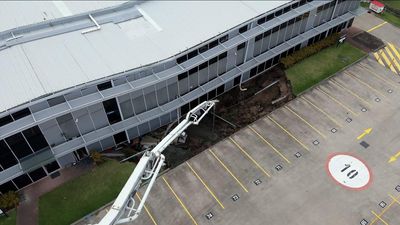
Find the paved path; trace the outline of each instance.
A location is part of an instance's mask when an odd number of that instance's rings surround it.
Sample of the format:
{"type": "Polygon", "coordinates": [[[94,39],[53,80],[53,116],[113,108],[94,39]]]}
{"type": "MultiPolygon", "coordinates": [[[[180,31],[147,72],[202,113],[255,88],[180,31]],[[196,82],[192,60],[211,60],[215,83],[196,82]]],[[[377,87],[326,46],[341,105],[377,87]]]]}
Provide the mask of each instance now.
{"type": "Polygon", "coordinates": [[[53,179],[51,177],[47,177],[40,181],[24,189],[21,193],[24,198],[20,204],[17,210],[17,225],[38,225],[38,205],[39,197],[44,194],[52,190],[68,181],[81,175],[87,172],[92,168],[91,163],[86,162],[82,162],[73,167],[67,168],[60,171],[61,175],[53,179]]]}

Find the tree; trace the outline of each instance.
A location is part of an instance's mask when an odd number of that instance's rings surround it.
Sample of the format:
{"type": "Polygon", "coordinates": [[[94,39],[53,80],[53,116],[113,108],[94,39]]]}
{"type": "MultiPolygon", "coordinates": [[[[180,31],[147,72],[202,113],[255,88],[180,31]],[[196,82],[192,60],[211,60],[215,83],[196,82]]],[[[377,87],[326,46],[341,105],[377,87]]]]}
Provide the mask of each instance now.
{"type": "Polygon", "coordinates": [[[98,165],[104,162],[104,158],[103,157],[99,152],[95,151],[93,151],[90,155],[90,156],[95,164],[98,165]]]}
{"type": "Polygon", "coordinates": [[[4,211],[14,208],[16,208],[19,204],[19,196],[16,192],[12,191],[10,191],[4,194],[0,197],[0,208],[3,209],[4,209],[4,211]]]}

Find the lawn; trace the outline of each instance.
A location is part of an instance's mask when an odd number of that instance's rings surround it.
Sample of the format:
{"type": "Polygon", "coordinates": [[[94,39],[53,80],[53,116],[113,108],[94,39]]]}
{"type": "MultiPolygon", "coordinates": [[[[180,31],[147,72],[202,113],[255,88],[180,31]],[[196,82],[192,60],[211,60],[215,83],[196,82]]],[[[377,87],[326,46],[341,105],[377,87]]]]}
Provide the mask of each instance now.
{"type": "Polygon", "coordinates": [[[16,212],[17,211],[13,210],[9,212],[8,213],[9,217],[1,216],[0,219],[0,225],[16,225],[16,212]]]}
{"type": "MultiPolygon", "coordinates": [[[[377,17],[390,23],[398,27],[400,27],[400,18],[391,13],[387,11],[385,11],[381,14],[378,14],[374,13],[377,17]]],[[[392,7],[393,8],[400,9],[400,1],[383,1],[384,3],[392,7]]],[[[369,3],[363,2],[362,1],[361,6],[367,9],[369,9],[369,3]]]]}
{"type": "Polygon", "coordinates": [[[393,8],[400,10],[400,1],[396,0],[382,0],[383,3],[393,8]]]}
{"type": "Polygon", "coordinates": [[[121,164],[113,160],[107,160],[106,162],[96,167],[88,173],[68,182],[52,191],[40,197],[39,202],[39,225],[68,225],[102,206],[116,198],[134,168],[134,164],[130,163],[125,163],[121,164]]]}
{"type": "Polygon", "coordinates": [[[300,93],[304,91],[315,84],[335,73],[346,66],[356,61],[367,54],[347,43],[345,43],[338,47],[334,46],[327,48],[316,54],[305,59],[286,70],[287,77],[291,82],[294,94],[298,95],[300,93]]]}

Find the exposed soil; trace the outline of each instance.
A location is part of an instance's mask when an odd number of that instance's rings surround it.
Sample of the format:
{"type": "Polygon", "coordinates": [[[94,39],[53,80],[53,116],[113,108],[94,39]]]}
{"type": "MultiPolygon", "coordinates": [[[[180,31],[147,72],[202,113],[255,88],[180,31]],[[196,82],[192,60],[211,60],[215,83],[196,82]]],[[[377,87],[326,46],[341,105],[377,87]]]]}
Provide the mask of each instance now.
{"type": "MultiPolygon", "coordinates": [[[[290,81],[286,79],[284,71],[278,65],[272,69],[242,84],[242,92],[238,86],[230,90],[217,98],[219,101],[216,106],[215,111],[211,111],[201,122],[198,126],[190,126],[187,131],[188,137],[185,144],[177,144],[171,145],[165,150],[164,154],[166,157],[167,165],[172,168],[206,149],[221,140],[227,137],[246,125],[250,124],[260,118],[289,101],[294,97],[291,91],[290,81]],[[223,121],[222,118],[228,122],[223,121]]],[[[163,127],[147,135],[149,135],[159,140],[165,135],[167,127],[163,127]]],[[[140,139],[136,139],[130,150],[124,150],[124,152],[131,154],[140,150],[138,143],[140,139]]],[[[141,157],[137,157],[132,161],[136,161],[141,157]]]]}

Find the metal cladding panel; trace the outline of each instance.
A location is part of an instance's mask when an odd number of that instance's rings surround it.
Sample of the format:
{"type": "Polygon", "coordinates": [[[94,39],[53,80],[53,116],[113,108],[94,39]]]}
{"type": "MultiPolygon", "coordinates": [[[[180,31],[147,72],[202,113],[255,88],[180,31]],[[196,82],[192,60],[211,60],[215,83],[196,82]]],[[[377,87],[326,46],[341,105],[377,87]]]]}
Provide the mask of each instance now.
{"type": "Polygon", "coordinates": [[[80,138],[71,139],[73,140],[64,143],[60,145],[54,147],[52,150],[57,157],[60,157],[69,153],[77,148],[77,146],[79,146],[85,143],[82,137],[78,137],[80,138]]]}
{"type": "Polygon", "coordinates": [[[17,164],[5,170],[0,172],[0,180],[1,182],[5,181],[4,182],[9,180],[22,174],[22,169],[21,171],[20,165],[17,164]]]}
{"type": "Polygon", "coordinates": [[[73,100],[69,101],[69,105],[70,104],[72,108],[80,108],[89,105],[93,104],[94,102],[98,102],[102,101],[102,97],[100,93],[96,92],[98,93],[95,93],[78,98],[73,100]]]}
{"type": "Polygon", "coordinates": [[[5,125],[1,127],[0,128],[0,139],[2,139],[8,136],[11,134],[16,132],[16,130],[22,130],[18,128],[24,127],[27,128],[29,124],[33,123],[34,121],[33,116],[31,115],[26,117],[25,117],[18,120],[13,123],[5,125]]]}
{"type": "Polygon", "coordinates": [[[142,114],[138,115],[138,118],[142,121],[148,121],[149,119],[154,118],[154,117],[159,115],[163,112],[160,107],[157,107],[142,114]]]}
{"type": "Polygon", "coordinates": [[[232,48],[234,46],[244,42],[246,39],[242,36],[238,35],[240,36],[236,36],[230,39],[224,43],[222,44],[225,46],[227,47],[225,48],[232,48]]]}
{"type": "Polygon", "coordinates": [[[20,159],[20,164],[23,171],[26,171],[35,169],[41,166],[41,165],[46,164],[54,160],[55,159],[51,150],[49,148],[42,150],[21,160],[20,159]]]}
{"type": "Polygon", "coordinates": [[[117,95],[121,95],[123,93],[127,93],[132,90],[132,89],[128,83],[124,83],[126,84],[119,85],[114,88],[108,89],[101,91],[101,94],[106,98],[112,97],[117,95]]]}
{"type": "Polygon", "coordinates": [[[46,108],[46,109],[40,111],[33,114],[36,120],[38,121],[43,120],[55,114],[60,114],[69,110],[70,108],[66,102],[59,104],[50,108],[46,108]]]}

